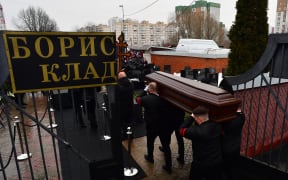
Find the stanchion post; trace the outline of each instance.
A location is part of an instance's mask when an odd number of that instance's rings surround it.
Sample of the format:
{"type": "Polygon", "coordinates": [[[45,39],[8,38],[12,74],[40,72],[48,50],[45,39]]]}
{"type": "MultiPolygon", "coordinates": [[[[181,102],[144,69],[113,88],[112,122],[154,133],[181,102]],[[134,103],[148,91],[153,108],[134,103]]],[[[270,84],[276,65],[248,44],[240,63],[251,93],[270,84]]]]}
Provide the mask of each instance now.
{"type": "MultiPolygon", "coordinates": [[[[50,90],[48,93],[48,99],[49,107],[48,105],[49,110],[48,108],[49,112],[50,113],[55,111],[53,107],[52,106],[52,102],[51,102],[53,98],[52,98],[50,90]]],[[[53,122],[49,122],[51,123],[47,126],[48,129],[49,127],[49,129],[58,127],[58,123],[57,125],[56,123],[52,121],[53,122]]]]}
{"type": "Polygon", "coordinates": [[[108,114],[107,113],[107,109],[105,103],[103,103],[102,106],[102,108],[104,112],[103,121],[104,119],[103,126],[104,130],[104,134],[101,138],[101,140],[106,140],[104,141],[109,140],[112,139],[110,138],[112,137],[107,134],[106,133],[107,124],[106,123],[108,114]]]}
{"type": "Polygon", "coordinates": [[[25,160],[32,156],[32,153],[29,153],[29,157],[27,153],[24,153],[24,148],[23,144],[22,137],[20,129],[20,124],[19,126],[20,121],[18,120],[17,119],[14,123],[14,126],[16,126],[17,132],[18,132],[20,145],[21,151],[22,154],[18,156],[17,155],[17,160],[22,161],[20,160],[25,160]]]}
{"type": "Polygon", "coordinates": [[[124,175],[127,176],[131,177],[132,176],[136,175],[138,173],[138,169],[134,167],[131,166],[131,150],[132,134],[133,134],[132,131],[131,127],[127,127],[127,131],[128,143],[128,167],[124,168],[124,175]]]}
{"type": "Polygon", "coordinates": [[[51,102],[53,99],[51,95],[51,92],[48,92],[48,99],[50,110],[49,108],[50,112],[54,112],[55,111],[53,107],[52,108],[52,103],[51,102]]]}

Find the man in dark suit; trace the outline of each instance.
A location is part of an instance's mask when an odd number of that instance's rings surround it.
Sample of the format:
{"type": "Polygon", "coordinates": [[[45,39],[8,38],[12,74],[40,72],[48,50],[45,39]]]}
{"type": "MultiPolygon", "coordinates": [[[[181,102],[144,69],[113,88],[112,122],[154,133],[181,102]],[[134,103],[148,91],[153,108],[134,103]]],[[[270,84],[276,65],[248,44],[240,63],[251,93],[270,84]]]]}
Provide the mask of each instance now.
{"type": "Polygon", "coordinates": [[[191,164],[190,173],[190,180],[202,180],[203,177],[207,180],[222,180],[221,168],[222,160],[222,155],[220,139],[222,130],[221,124],[213,121],[209,120],[209,111],[206,107],[202,106],[197,106],[193,111],[190,118],[185,120],[181,126],[180,131],[181,136],[192,140],[193,160],[191,164]]]}
{"type": "MultiPolygon", "coordinates": [[[[241,108],[241,102],[238,106],[235,119],[228,121],[222,123],[223,132],[221,141],[222,145],[222,149],[224,164],[224,174],[228,180],[237,180],[239,179],[237,175],[236,170],[240,165],[239,161],[240,159],[241,137],[242,139],[242,129],[244,125],[245,121],[245,115],[242,111],[241,108]]],[[[224,77],[219,86],[221,88],[231,93],[231,95],[234,95],[233,87],[231,85],[224,77]]]]}
{"type": "Polygon", "coordinates": [[[100,91],[101,88],[99,87],[95,87],[97,88],[90,87],[92,88],[73,89],[72,91],[74,102],[75,113],[80,126],[81,127],[86,127],[86,125],[83,118],[82,113],[83,109],[87,114],[87,119],[89,120],[91,128],[96,129],[98,126],[95,113],[96,109],[96,93],[100,91]]]}
{"type": "Polygon", "coordinates": [[[241,105],[239,105],[239,106],[236,113],[236,118],[232,120],[222,123],[223,130],[222,139],[222,149],[224,164],[224,172],[228,179],[231,180],[237,180],[239,179],[236,172],[239,165],[240,156],[241,140],[242,134],[242,130],[245,120],[245,116],[243,112],[241,110],[241,105]]]}
{"type": "Polygon", "coordinates": [[[144,120],[146,124],[147,140],[147,154],[144,155],[144,158],[148,161],[152,163],[154,162],[153,154],[154,148],[154,141],[158,135],[164,151],[165,159],[165,163],[166,163],[163,167],[163,169],[170,173],[172,172],[172,168],[171,151],[170,146],[172,129],[168,122],[163,123],[165,120],[165,101],[161,98],[159,96],[157,88],[157,84],[154,82],[149,82],[147,92],[148,94],[141,97],[136,97],[136,102],[140,105],[144,107],[144,120]]]}
{"type": "MultiPolygon", "coordinates": [[[[179,130],[180,126],[183,124],[185,115],[185,112],[171,103],[167,101],[166,105],[168,105],[164,108],[164,112],[165,111],[163,120],[165,121],[162,123],[169,127],[166,127],[164,128],[166,132],[171,134],[174,130],[178,146],[178,155],[177,160],[180,164],[184,164],[185,160],[184,159],[184,141],[182,136],[180,135],[179,130]]],[[[158,148],[163,152],[165,151],[163,147],[161,146],[158,148]]],[[[171,142],[171,137],[170,140],[171,142]]]]}
{"type": "Polygon", "coordinates": [[[133,101],[133,97],[134,89],[133,85],[127,77],[126,73],[123,71],[122,71],[118,73],[118,82],[117,89],[119,100],[119,105],[120,117],[122,132],[122,136],[126,137],[127,133],[126,135],[127,127],[130,126],[130,128],[132,123],[133,107],[134,103],[133,101]]]}

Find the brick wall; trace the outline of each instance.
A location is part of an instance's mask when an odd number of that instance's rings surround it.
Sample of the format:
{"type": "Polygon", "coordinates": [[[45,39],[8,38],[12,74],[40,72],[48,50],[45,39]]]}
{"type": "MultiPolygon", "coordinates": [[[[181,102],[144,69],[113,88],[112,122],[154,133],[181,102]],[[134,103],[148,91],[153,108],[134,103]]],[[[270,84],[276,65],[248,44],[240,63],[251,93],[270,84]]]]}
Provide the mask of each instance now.
{"type": "Polygon", "coordinates": [[[171,65],[171,73],[177,72],[178,74],[182,70],[187,66],[189,66],[191,70],[192,69],[214,68],[215,68],[217,72],[222,72],[222,68],[227,68],[228,64],[228,58],[203,58],[187,56],[178,56],[151,54],[151,63],[156,64],[154,65],[159,66],[161,71],[165,70],[164,69],[164,65],[171,65]]]}
{"type": "Polygon", "coordinates": [[[254,88],[238,91],[234,94],[236,98],[241,99],[243,107],[243,111],[245,114],[246,119],[242,131],[242,137],[241,154],[251,157],[257,156],[264,152],[271,151],[275,148],[279,147],[284,144],[288,142],[288,120],[284,113],[287,112],[287,105],[288,83],[283,83],[278,85],[273,85],[269,88],[275,93],[271,93],[268,86],[264,86],[261,88],[254,88]],[[281,108],[281,106],[285,108],[284,112],[281,108]],[[276,99],[274,95],[278,95],[276,99]]]}

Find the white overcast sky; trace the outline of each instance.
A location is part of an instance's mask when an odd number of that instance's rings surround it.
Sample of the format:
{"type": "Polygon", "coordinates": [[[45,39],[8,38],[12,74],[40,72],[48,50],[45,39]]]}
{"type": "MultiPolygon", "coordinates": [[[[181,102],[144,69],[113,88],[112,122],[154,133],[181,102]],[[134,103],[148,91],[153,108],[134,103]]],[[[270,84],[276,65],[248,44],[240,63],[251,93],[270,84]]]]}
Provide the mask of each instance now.
{"type": "MultiPolygon", "coordinates": [[[[16,30],[13,22],[14,22],[20,10],[26,9],[30,6],[42,8],[49,16],[50,18],[55,20],[61,32],[62,31],[75,31],[76,28],[87,25],[88,23],[99,24],[108,24],[108,19],[112,17],[118,17],[122,18],[122,8],[118,6],[123,4],[125,19],[129,18],[141,21],[144,20],[148,20],[153,23],[160,21],[167,22],[168,18],[175,10],[175,6],[192,4],[193,0],[102,0],[29,0],[0,0],[3,8],[6,25],[7,30],[16,30]]],[[[229,29],[235,19],[236,9],[235,11],[236,0],[206,0],[209,2],[221,3],[220,19],[229,29]]],[[[275,26],[275,17],[277,0],[269,0],[268,10],[269,26],[275,26]]]]}

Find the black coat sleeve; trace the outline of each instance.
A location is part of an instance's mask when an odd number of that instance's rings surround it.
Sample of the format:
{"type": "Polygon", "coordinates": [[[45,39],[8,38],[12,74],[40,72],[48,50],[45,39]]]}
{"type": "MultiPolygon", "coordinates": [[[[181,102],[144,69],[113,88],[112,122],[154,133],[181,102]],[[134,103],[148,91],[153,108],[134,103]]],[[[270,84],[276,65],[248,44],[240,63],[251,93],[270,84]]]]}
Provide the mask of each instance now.
{"type": "Polygon", "coordinates": [[[195,121],[195,119],[194,118],[190,116],[190,117],[184,120],[184,121],[180,126],[180,128],[188,128],[192,126],[192,125],[195,121]]]}

